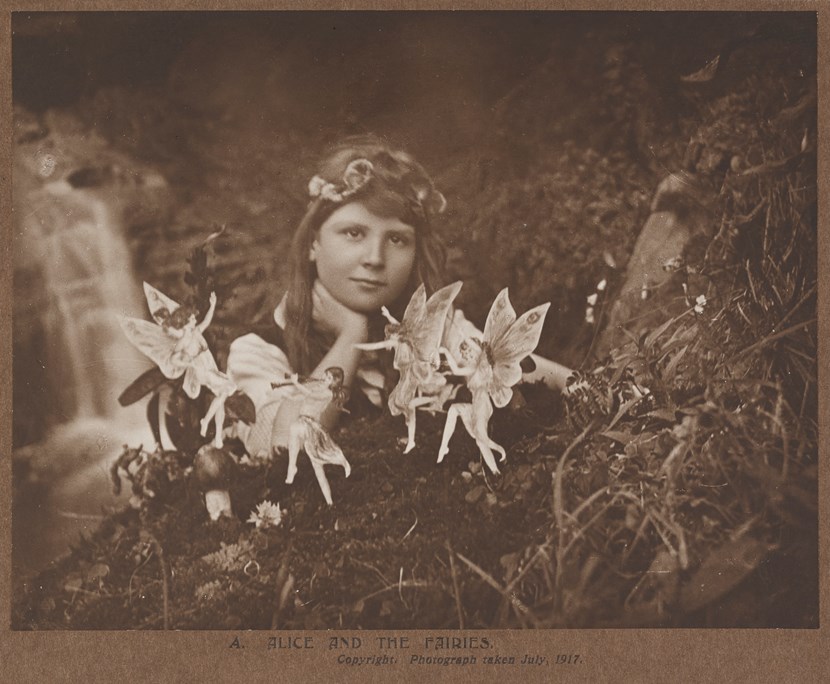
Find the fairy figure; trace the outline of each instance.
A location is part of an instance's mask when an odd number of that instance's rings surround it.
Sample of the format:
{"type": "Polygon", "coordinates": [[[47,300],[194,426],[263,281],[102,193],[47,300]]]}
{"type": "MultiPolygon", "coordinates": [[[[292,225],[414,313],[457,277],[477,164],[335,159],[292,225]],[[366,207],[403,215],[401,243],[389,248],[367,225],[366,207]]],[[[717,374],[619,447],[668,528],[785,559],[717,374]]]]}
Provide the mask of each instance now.
{"type": "Polygon", "coordinates": [[[471,337],[463,341],[459,347],[461,362],[460,365],[446,349],[441,349],[453,373],[463,377],[472,395],[472,403],[455,403],[449,407],[438,458],[439,464],[449,450],[448,444],[459,418],[475,441],[487,465],[494,474],[499,473],[493,451],[499,452],[502,462],[506,459],[505,449],[488,437],[489,421],[493,413],[493,404],[500,408],[507,405],[513,394],[512,387],[522,379],[521,360],[531,354],[538,344],[549,303],[542,304],[526,312],[518,318],[509,300],[507,287],[494,300],[487,318],[482,339],[471,337]]]}
{"type": "Polygon", "coordinates": [[[350,474],[351,468],[342,451],[318,419],[331,403],[338,408],[342,408],[346,398],[346,391],[343,386],[344,374],[341,367],[330,367],[325,370],[323,379],[308,379],[301,383],[297,374],[290,375],[289,381],[305,395],[302,402],[298,418],[290,425],[288,438],[289,460],[286,483],[292,484],[297,472],[297,459],[301,449],[307,454],[324,497],[328,505],[332,505],[331,489],[324,470],[324,465],[339,465],[343,467],[347,478],[350,474]]]}
{"type": "Polygon", "coordinates": [[[427,299],[424,284],[420,285],[413,294],[406,308],[401,323],[394,319],[385,307],[381,310],[389,321],[385,329],[385,340],[374,343],[357,344],[356,347],[365,350],[394,349],[393,367],[400,372],[399,381],[388,398],[388,406],[392,415],[404,415],[408,431],[408,438],[404,453],[408,453],[415,447],[416,413],[417,408],[435,411],[440,410],[444,402],[450,398],[453,388],[438,370],[440,359],[439,350],[450,308],[463,283],[459,281],[440,289],[427,299]]]}
{"type": "Polygon", "coordinates": [[[144,292],[154,323],[127,316],[118,316],[123,331],[131,343],[154,362],[167,379],[176,379],[183,376],[183,390],[192,400],[197,398],[203,385],[215,395],[208,410],[200,424],[202,437],[206,435],[209,424],[212,418],[216,429],[213,443],[218,449],[223,447],[222,431],[225,418],[225,400],[238,389],[227,374],[219,370],[203,334],[212,321],[217,303],[216,293],[211,292],[209,309],[201,323],[197,322],[195,309],[179,304],[145,282],[144,292]]]}

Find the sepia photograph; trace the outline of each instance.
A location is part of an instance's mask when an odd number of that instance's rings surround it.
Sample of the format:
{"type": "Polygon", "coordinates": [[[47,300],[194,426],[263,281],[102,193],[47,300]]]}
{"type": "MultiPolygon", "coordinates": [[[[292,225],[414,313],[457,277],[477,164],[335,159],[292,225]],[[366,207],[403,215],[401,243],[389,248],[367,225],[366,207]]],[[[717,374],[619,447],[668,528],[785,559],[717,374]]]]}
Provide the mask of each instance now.
{"type": "Polygon", "coordinates": [[[18,12],[11,13],[11,392],[11,631],[278,630],[273,636],[319,630],[426,630],[455,647],[423,644],[429,658],[474,656],[504,630],[717,628],[815,630],[819,627],[818,140],[818,12],[482,11],[18,12]]]}

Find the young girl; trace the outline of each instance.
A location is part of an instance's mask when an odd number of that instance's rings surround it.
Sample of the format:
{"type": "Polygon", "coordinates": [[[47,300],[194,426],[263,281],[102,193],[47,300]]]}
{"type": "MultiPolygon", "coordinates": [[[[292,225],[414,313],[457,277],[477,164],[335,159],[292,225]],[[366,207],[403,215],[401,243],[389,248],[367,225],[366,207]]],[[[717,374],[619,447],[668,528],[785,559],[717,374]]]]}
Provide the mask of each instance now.
{"type": "MultiPolygon", "coordinates": [[[[349,138],[330,152],[309,184],[310,204],[293,237],[290,260],[291,270],[288,290],[273,314],[278,330],[269,342],[251,333],[232,342],[226,367],[232,379],[254,402],[257,422],[251,427],[239,426],[239,435],[251,456],[268,456],[272,447],[288,445],[291,424],[299,418],[304,397],[289,383],[280,382],[293,373],[320,379],[329,367],[342,367],[344,386],[365,395],[380,407],[383,388],[389,385],[391,358],[359,349],[354,345],[382,341],[385,321],[380,310],[385,305],[398,319],[418,285],[424,282],[428,295],[444,284],[445,251],[433,223],[447,203],[421,165],[405,152],[394,149],[375,136],[349,138]]],[[[536,371],[523,377],[528,381],[544,380],[549,386],[564,389],[569,369],[536,356],[536,371]]],[[[458,311],[452,322],[459,341],[478,332],[458,311]]],[[[335,425],[341,410],[330,403],[316,419],[329,430],[335,425]]]]}

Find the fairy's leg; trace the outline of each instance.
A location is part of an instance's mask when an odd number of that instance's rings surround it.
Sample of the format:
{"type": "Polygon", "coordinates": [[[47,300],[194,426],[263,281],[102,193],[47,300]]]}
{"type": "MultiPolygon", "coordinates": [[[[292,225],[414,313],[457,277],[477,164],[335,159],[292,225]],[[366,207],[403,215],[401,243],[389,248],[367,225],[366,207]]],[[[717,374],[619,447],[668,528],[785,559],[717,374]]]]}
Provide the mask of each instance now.
{"type": "Polygon", "coordinates": [[[211,403],[207,412],[200,422],[200,435],[205,438],[208,426],[211,420],[217,412],[219,398],[215,397],[211,403]]]}
{"type": "Polygon", "coordinates": [[[225,417],[225,406],[226,395],[220,395],[214,399],[213,404],[217,404],[217,407],[215,411],[214,422],[215,427],[214,446],[219,449],[223,448],[223,433],[225,417]]]}
{"type": "Polygon", "coordinates": [[[289,461],[286,480],[286,484],[292,484],[297,472],[297,459],[302,446],[302,443],[305,436],[305,427],[300,420],[290,425],[289,432],[289,461]]]}
{"type": "Polygon", "coordinates": [[[417,410],[410,405],[405,413],[405,417],[407,426],[407,435],[408,437],[406,446],[403,452],[404,454],[408,454],[415,446],[416,416],[417,410]]]}
{"type": "Polygon", "coordinates": [[[479,435],[475,429],[472,405],[467,404],[468,410],[461,413],[462,422],[470,435],[475,441],[486,464],[494,474],[499,474],[499,470],[494,456],[490,446],[491,442],[487,434],[479,435]]]}
{"type": "Polygon", "coordinates": [[[468,411],[472,408],[470,404],[452,404],[448,410],[447,417],[443,433],[442,440],[438,455],[438,463],[442,462],[443,458],[449,451],[448,445],[451,437],[454,433],[458,417],[464,410],[468,411]]]}
{"type": "Polygon", "coordinates": [[[311,458],[311,463],[324,498],[330,507],[333,503],[330,486],[325,473],[323,463],[315,460],[311,458]]]}
{"type": "Polygon", "coordinates": [[[430,404],[433,400],[432,396],[414,397],[408,404],[405,414],[408,432],[408,441],[403,453],[407,455],[415,446],[416,420],[417,408],[430,404]]]}
{"type": "Polygon", "coordinates": [[[491,440],[489,440],[489,446],[495,451],[501,454],[500,462],[506,461],[506,452],[504,448],[498,444],[491,440]]]}
{"type": "Polygon", "coordinates": [[[500,472],[496,462],[495,457],[488,443],[481,440],[476,440],[477,445],[485,462],[493,474],[499,474],[500,472]]]}

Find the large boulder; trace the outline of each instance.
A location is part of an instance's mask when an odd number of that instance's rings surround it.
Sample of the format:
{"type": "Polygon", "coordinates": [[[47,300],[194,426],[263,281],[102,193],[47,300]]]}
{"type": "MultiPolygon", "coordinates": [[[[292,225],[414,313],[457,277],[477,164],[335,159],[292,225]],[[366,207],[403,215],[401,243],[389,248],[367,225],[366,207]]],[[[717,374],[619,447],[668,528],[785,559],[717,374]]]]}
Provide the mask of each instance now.
{"type": "Polygon", "coordinates": [[[713,227],[712,215],[713,195],[699,179],[687,172],[682,171],[665,177],[659,184],[651,204],[651,212],[638,237],[627,265],[625,279],[610,309],[607,323],[597,343],[597,354],[601,358],[614,349],[629,342],[631,333],[636,337],[643,331],[653,329],[669,318],[689,308],[687,293],[683,288],[684,282],[690,292],[686,274],[680,266],[687,246],[697,236],[710,235],[713,227]]]}

